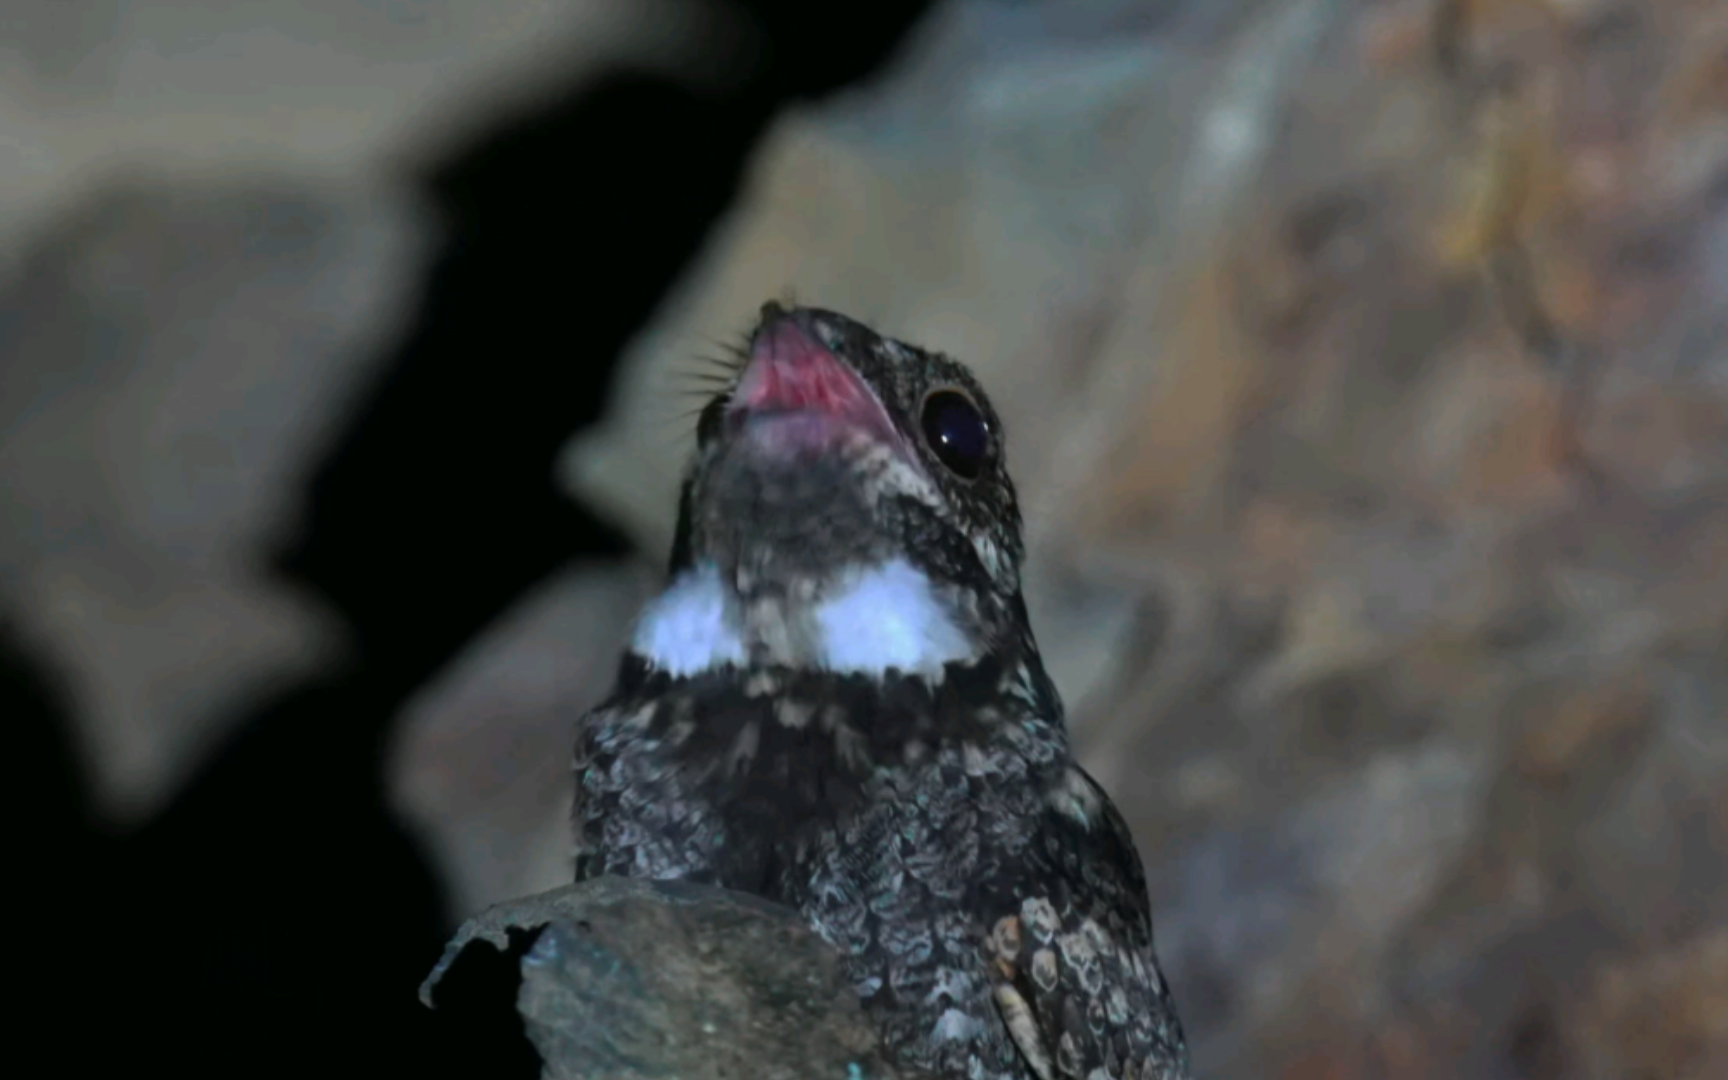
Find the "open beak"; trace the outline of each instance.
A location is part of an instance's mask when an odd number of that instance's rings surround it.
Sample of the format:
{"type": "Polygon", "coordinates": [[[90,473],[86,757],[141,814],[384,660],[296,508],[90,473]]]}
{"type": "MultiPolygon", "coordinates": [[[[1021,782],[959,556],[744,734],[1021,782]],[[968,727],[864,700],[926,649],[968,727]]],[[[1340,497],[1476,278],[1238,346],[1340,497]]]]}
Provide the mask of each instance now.
{"type": "Polygon", "coordinates": [[[806,312],[769,305],[752,341],[750,358],[727,406],[727,428],[733,435],[747,431],[755,438],[788,451],[828,448],[861,432],[907,454],[907,448],[878,396],[847,363],[820,342],[806,312]]]}

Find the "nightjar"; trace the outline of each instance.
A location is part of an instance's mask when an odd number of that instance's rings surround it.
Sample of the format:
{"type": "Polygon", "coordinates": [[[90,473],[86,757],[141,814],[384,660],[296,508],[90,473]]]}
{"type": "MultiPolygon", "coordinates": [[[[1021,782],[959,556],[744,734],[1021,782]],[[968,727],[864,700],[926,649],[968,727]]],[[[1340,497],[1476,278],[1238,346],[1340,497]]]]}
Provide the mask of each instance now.
{"type": "Polygon", "coordinates": [[[838,951],[885,1043],[902,1063],[955,1078],[1182,1078],[1190,1075],[1183,1033],[1156,959],[1144,873],[1122,816],[1071,755],[1059,695],[1044,671],[1020,589],[1021,519],[1005,464],[1002,426],[971,373],[954,359],[889,339],[833,311],[767,305],[725,388],[700,413],[695,453],[682,488],[669,587],[642,612],[609,698],[584,718],[577,755],[578,880],[605,874],[705,882],[797,907],[838,951]]]}

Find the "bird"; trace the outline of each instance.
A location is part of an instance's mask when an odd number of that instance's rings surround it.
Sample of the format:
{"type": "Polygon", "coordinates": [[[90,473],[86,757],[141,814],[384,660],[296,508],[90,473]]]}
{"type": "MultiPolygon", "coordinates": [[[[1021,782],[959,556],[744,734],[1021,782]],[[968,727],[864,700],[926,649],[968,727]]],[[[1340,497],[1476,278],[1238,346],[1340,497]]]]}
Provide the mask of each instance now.
{"type": "Polygon", "coordinates": [[[1003,424],[973,373],[955,357],[886,336],[834,310],[767,302],[695,422],[695,447],[682,480],[667,583],[636,620],[607,698],[582,717],[575,756],[576,880],[620,876],[721,886],[795,908],[836,951],[870,1021],[903,1066],[968,1080],[1189,1080],[1192,1066],[1177,1009],[1156,957],[1145,871],[1123,816],[1072,754],[1062,704],[1033,635],[1021,584],[1022,518],[1007,467],[1003,424]]]}

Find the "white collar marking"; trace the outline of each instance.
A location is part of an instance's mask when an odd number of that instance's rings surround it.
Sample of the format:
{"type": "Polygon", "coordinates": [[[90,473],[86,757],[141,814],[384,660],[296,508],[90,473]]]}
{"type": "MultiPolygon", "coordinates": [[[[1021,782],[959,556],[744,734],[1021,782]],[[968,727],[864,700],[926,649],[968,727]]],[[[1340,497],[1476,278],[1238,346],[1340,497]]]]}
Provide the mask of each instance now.
{"type": "MultiPolygon", "coordinates": [[[[938,679],[947,663],[975,658],[976,650],[933,590],[927,576],[902,558],[854,573],[810,612],[816,640],[814,657],[780,658],[790,663],[802,662],[833,672],[881,676],[891,669],[938,679]]],[[[704,565],[684,573],[643,611],[632,642],[633,649],[655,667],[675,676],[686,676],[729,664],[744,665],[750,652],[738,627],[737,603],[713,565],[704,565]]]]}
{"type": "Polygon", "coordinates": [[[820,666],[835,672],[880,675],[893,668],[909,674],[940,677],[946,662],[971,659],[975,650],[934,592],[927,576],[904,559],[896,559],[860,573],[819,605],[815,612],[821,643],[820,666]]]}
{"type": "Polygon", "coordinates": [[[685,572],[647,606],[638,620],[631,647],[652,665],[678,678],[729,664],[743,665],[748,653],[729,615],[729,599],[717,569],[710,564],[685,572]]]}

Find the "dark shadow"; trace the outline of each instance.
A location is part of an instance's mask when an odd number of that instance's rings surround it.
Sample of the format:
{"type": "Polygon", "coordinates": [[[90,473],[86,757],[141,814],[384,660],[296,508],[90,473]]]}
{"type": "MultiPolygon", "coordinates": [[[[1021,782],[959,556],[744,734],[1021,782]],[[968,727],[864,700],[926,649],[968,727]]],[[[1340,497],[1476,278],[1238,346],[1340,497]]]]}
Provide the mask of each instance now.
{"type": "Polygon", "coordinates": [[[0,720],[6,731],[4,795],[10,904],[4,956],[10,1000],[24,1004],[11,1012],[16,1051],[39,1062],[46,1075],[78,1075],[82,1059],[76,1040],[67,1037],[85,987],[102,976],[66,962],[69,956],[83,958],[87,945],[95,945],[97,868],[109,851],[92,824],[87,782],[69,718],[70,700],[64,683],[22,639],[0,611],[0,720]]]}
{"type": "Polygon", "coordinates": [[[531,929],[514,927],[508,930],[508,947],[501,950],[486,942],[470,942],[443,973],[432,993],[442,1030],[440,1044],[454,1059],[486,1066],[483,1075],[500,1080],[538,1080],[544,1063],[528,1037],[526,1026],[515,1005],[523,983],[522,962],[547,928],[543,926],[531,929]]]}

